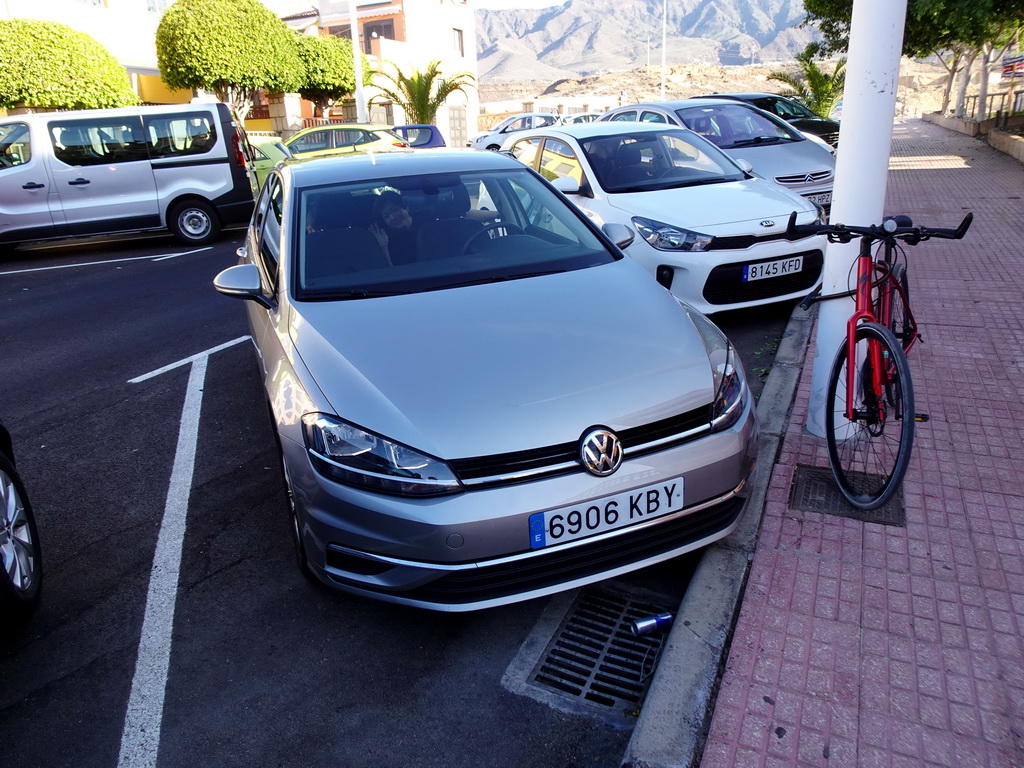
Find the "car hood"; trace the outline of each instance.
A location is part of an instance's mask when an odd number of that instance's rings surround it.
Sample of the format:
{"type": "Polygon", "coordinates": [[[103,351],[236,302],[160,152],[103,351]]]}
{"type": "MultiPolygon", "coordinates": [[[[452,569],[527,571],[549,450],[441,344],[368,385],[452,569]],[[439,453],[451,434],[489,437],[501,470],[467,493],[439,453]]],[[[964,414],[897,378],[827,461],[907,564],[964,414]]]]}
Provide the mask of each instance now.
{"type": "Polygon", "coordinates": [[[631,216],[641,216],[713,235],[769,234],[760,222],[770,219],[776,221],[778,231],[785,230],[790,212],[814,212],[813,205],[800,196],[774,184],[760,179],[751,179],[743,181],[730,182],[672,189],[607,195],[609,205],[624,212],[619,222],[631,226],[631,216]]]}
{"type": "Polygon", "coordinates": [[[755,172],[766,179],[771,180],[778,176],[789,176],[827,170],[835,171],[835,159],[825,147],[811,140],[804,139],[799,141],[776,144],[754,145],[723,149],[727,154],[735,159],[745,159],[752,165],[755,172]]]}
{"type": "Polygon", "coordinates": [[[619,430],[652,422],[711,403],[712,380],[707,353],[694,327],[677,302],[630,259],[622,259],[612,264],[554,275],[386,298],[297,304],[290,327],[295,349],[328,402],[317,405],[363,427],[443,459],[466,458],[574,442],[590,427],[600,425],[619,430]]]}

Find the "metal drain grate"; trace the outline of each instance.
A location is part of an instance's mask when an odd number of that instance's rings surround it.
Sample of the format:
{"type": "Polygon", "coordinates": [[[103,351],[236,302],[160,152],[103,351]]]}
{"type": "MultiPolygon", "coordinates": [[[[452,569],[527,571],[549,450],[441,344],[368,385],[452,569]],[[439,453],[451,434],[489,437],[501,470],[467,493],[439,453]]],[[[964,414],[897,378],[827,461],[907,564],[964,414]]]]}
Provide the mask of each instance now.
{"type": "Polygon", "coordinates": [[[862,521],[902,527],[906,525],[905,508],[902,487],[889,502],[875,510],[861,510],[849,504],[840,492],[830,471],[816,467],[798,466],[794,475],[790,496],[790,506],[803,511],[816,512],[846,517],[862,521]]]}
{"type": "Polygon", "coordinates": [[[592,590],[581,593],[552,639],[531,676],[531,681],[592,705],[634,715],[645,694],[666,638],[666,633],[632,636],[630,621],[663,612],[666,608],[605,591],[592,590]]]}

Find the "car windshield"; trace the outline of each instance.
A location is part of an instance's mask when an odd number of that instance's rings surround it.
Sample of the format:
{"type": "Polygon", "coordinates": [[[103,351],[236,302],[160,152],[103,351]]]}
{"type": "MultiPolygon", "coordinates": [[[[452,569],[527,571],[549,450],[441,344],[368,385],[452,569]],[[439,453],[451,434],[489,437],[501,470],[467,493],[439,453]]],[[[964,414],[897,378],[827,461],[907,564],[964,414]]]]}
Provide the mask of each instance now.
{"type": "Polygon", "coordinates": [[[626,132],[610,136],[602,136],[581,140],[581,147],[595,174],[601,187],[608,193],[649,191],[742,180],[746,175],[714,145],[689,131],[671,128],[661,131],[626,132]]]}
{"type": "Polygon", "coordinates": [[[527,168],[503,170],[406,176],[300,189],[289,211],[298,225],[293,228],[295,297],[299,300],[361,299],[427,291],[583,269],[608,263],[622,257],[610,251],[571,206],[527,168]]]}
{"type": "Polygon", "coordinates": [[[741,104],[724,104],[681,108],[675,112],[684,125],[723,149],[757,145],[788,143],[802,140],[800,134],[783,121],[741,104]]]}

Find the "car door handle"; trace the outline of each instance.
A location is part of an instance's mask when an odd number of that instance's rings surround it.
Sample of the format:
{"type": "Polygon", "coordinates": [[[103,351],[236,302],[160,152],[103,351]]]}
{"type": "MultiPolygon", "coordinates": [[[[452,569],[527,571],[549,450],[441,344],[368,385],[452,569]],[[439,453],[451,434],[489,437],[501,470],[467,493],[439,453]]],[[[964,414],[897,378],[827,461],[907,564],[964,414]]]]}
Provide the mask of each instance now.
{"type": "Polygon", "coordinates": [[[22,188],[27,190],[40,189],[45,187],[45,185],[40,183],[34,182],[30,182],[23,185],[22,184],[22,188]]]}
{"type": "Polygon", "coordinates": [[[90,180],[79,177],[79,178],[68,182],[69,185],[83,185],[91,183],[90,180]]]}

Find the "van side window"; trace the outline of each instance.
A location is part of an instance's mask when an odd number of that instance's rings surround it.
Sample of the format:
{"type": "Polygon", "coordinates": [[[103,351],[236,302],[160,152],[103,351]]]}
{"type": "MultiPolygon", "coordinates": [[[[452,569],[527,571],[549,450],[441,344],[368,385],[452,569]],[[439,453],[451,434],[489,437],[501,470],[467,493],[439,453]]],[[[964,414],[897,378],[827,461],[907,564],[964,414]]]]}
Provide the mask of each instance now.
{"type": "Polygon", "coordinates": [[[31,158],[31,149],[29,127],[24,123],[11,123],[0,126],[0,172],[4,169],[27,163],[31,158]]]}
{"type": "Polygon", "coordinates": [[[182,113],[164,116],[147,116],[145,120],[146,132],[150,153],[153,158],[194,155],[208,152],[213,148],[217,137],[215,125],[209,113],[201,112],[182,113]]]}
{"type": "Polygon", "coordinates": [[[53,121],[48,124],[56,158],[67,165],[78,166],[101,165],[148,160],[149,156],[142,135],[141,120],[136,117],[113,117],[95,120],[81,121],[53,121]]]}

